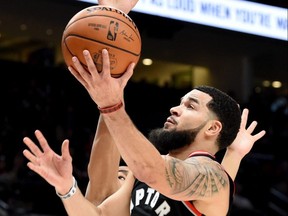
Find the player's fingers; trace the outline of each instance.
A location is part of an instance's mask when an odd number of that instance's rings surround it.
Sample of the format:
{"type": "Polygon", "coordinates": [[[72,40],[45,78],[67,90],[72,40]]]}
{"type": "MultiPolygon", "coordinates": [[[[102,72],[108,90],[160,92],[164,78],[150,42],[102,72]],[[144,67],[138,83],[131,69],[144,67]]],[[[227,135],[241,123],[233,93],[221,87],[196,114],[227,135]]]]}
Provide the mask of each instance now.
{"type": "Polygon", "coordinates": [[[87,86],[87,83],[80,74],[79,72],[72,67],[68,67],[68,69],[73,76],[85,87],[87,86]]]}
{"type": "Polygon", "coordinates": [[[35,156],[41,156],[43,153],[35,143],[28,137],[24,137],[23,140],[24,143],[30,150],[35,156]]]}
{"type": "Polygon", "coordinates": [[[23,151],[23,154],[30,162],[34,164],[38,164],[39,165],[36,157],[31,152],[26,149],[23,151]]]}
{"type": "Polygon", "coordinates": [[[128,81],[132,76],[134,71],[135,65],[135,63],[131,63],[128,67],[126,71],[119,79],[121,79],[122,83],[122,87],[125,87],[128,81]]]}
{"type": "Polygon", "coordinates": [[[46,139],[40,130],[36,130],[35,132],[35,136],[36,136],[38,140],[40,145],[44,152],[51,151],[50,145],[49,147],[47,140],[46,139]]]}
{"type": "Polygon", "coordinates": [[[42,167],[34,164],[35,163],[28,162],[27,165],[29,169],[33,171],[39,175],[43,178],[46,179],[47,173],[48,172],[46,172],[41,168],[42,167]]]}
{"type": "Polygon", "coordinates": [[[241,128],[245,129],[246,127],[248,117],[249,111],[247,108],[244,108],[242,112],[241,118],[241,122],[240,127],[241,128]]]}
{"type": "Polygon", "coordinates": [[[254,140],[256,141],[263,137],[266,133],[266,132],[267,131],[263,130],[253,136],[254,140]]]}
{"type": "Polygon", "coordinates": [[[102,76],[111,76],[110,64],[110,60],[108,51],[107,49],[103,49],[102,52],[102,62],[103,60],[102,69],[102,76]]]}
{"type": "Polygon", "coordinates": [[[62,144],[61,150],[62,154],[63,161],[64,160],[72,161],[71,160],[72,158],[70,154],[69,147],[69,140],[64,140],[62,144]]]}
{"type": "Polygon", "coordinates": [[[139,0],[132,0],[131,2],[131,6],[132,8],[136,5],[139,0]]]}
{"type": "Polygon", "coordinates": [[[254,121],[248,126],[247,131],[248,133],[252,134],[258,123],[256,122],[258,121],[254,121]]]}
{"type": "MultiPolygon", "coordinates": [[[[88,82],[91,77],[91,76],[90,72],[85,69],[79,59],[75,56],[73,56],[72,59],[75,69],[84,81],[88,82]]],[[[83,53],[84,57],[86,56],[83,53]]]]}
{"type": "MultiPolygon", "coordinates": [[[[98,75],[99,71],[97,69],[95,64],[89,51],[87,50],[83,50],[83,55],[85,59],[88,70],[90,73],[91,74],[87,74],[87,71],[86,73],[87,75],[98,75]]],[[[84,76],[86,77],[90,77],[91,76],[84,76]]]]}

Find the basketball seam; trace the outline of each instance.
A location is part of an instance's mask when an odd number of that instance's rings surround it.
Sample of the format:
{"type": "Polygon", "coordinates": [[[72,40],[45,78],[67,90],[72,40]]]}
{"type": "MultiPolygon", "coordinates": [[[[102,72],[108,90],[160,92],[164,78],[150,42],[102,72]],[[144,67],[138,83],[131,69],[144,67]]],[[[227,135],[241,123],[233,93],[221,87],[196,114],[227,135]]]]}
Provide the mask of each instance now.
{"type": "Polygon", "coordinates": [[[129,26],[130,30],[131,28],[132,30],[140,40],[141,42],[141,39],[138,27],[136,25],[136,30],[129,25],[130,24],[118,18],[112,17],[114,16],[102,15],[89,15],[91,16],[87,16],[79,18],[74,21],[68,25],[66,26],[65,30],[71,26],[73,24],[78,21],[86,18],[89,17],[97,16],[106,17],[112,18],[124,23],[128,26],[129,26]]]}
{"type": "Polygon", "coordinates": [[[102,41],[94,40],[90,38],[75,34],[68,34],[70,35],[66,36],[64,40],[65,44],[65,45],[71,54],[69,47],[67,46],[66,39],[72,36],[72,37],[74,36],[75,37],[77,36],[79,38],[85,39],[89,41],[92,41],[100,43],[106,45],[110,47],[112,47],[125,52],[128,53],[129,53],[135,56],[139,56],[140,54],[139,52],[139,54],[132,52],[128,50],[126,50],[122,48],[120,48],[116,46],[112,45],[108,43],[106,43],[102,41]]]}

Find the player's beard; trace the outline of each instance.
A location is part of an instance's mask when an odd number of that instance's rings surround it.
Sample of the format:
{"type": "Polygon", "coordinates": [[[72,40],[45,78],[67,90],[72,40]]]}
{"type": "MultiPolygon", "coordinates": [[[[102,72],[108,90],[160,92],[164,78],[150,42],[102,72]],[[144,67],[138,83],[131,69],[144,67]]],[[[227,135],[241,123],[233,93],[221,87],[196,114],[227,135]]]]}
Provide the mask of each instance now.
{"type": "Polygon", "coordinates": [[[200,130],[204,127],[205,124],[203,124],[198,127],[194,129],[177,131],[176,129],[170,130],[159,128],[153,130],[152,129],[148,135],[148,137],[151,142],[158,150],[161,154],[167,154],[171,151],[176,150],[189,145],[194,142],[195,139],[200,130]]]}

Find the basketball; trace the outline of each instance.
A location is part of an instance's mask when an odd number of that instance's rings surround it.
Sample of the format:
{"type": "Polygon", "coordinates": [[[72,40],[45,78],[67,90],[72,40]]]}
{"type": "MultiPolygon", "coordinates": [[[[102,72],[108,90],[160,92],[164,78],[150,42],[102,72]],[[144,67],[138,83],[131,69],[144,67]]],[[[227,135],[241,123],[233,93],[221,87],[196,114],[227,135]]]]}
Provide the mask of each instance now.
{"type": "Polygon", "coordinates": [[[131,62],[135,62],[137,65],[141,52],[141,37],[138,28],[132,19],[125,13],[115,8],[107,6],[100,6],[98,5],[85,8],[74,15],[67,24],[63,32],[61,44],[62,54],[66,65],[73,67],[72,57],[76,55],[84,68],[87,69],[86,63],[83,54],[83,50],[87,49],[90,53],[98,71],[101,72],[102,68],[102,55],[101,53],[104,48],[109,51],[111,77],[119,77],[124,73],[131,62]]]}

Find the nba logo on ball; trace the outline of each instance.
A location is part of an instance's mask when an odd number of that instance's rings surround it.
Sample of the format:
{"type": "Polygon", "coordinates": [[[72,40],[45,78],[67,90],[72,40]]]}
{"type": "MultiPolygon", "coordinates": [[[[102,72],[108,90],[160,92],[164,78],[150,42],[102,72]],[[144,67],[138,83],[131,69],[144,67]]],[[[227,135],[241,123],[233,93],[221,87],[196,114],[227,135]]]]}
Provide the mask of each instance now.
{"type": "Polygon", "coordinates": [[[73,56],[77,56],[84,67],[86,67],[82,52],[86,48],[91,54],[98,71],[102,71],[102,58],[101,53],[104,48],[108,50],[110,59],[111,72],[111,76],[118,77],[124,73],[131,62],[135,62],[137,65],[141,52],[141,37],[138,28],[132,19],[122,11],[112,7],[102,6],[91,6],[80,11],[71,18],[63,32],[62,39],[62,51],[63,57],[67,66],[73,66],[72,59],[73,56]]]}
{"type": "Polygon", "coordinates": [[[115,41],[116,39],[117,34],[119,26],[119,23],[114,21],[110,21],[109,30],[107,35],[107,39],[110,40],[115,41]]]}

